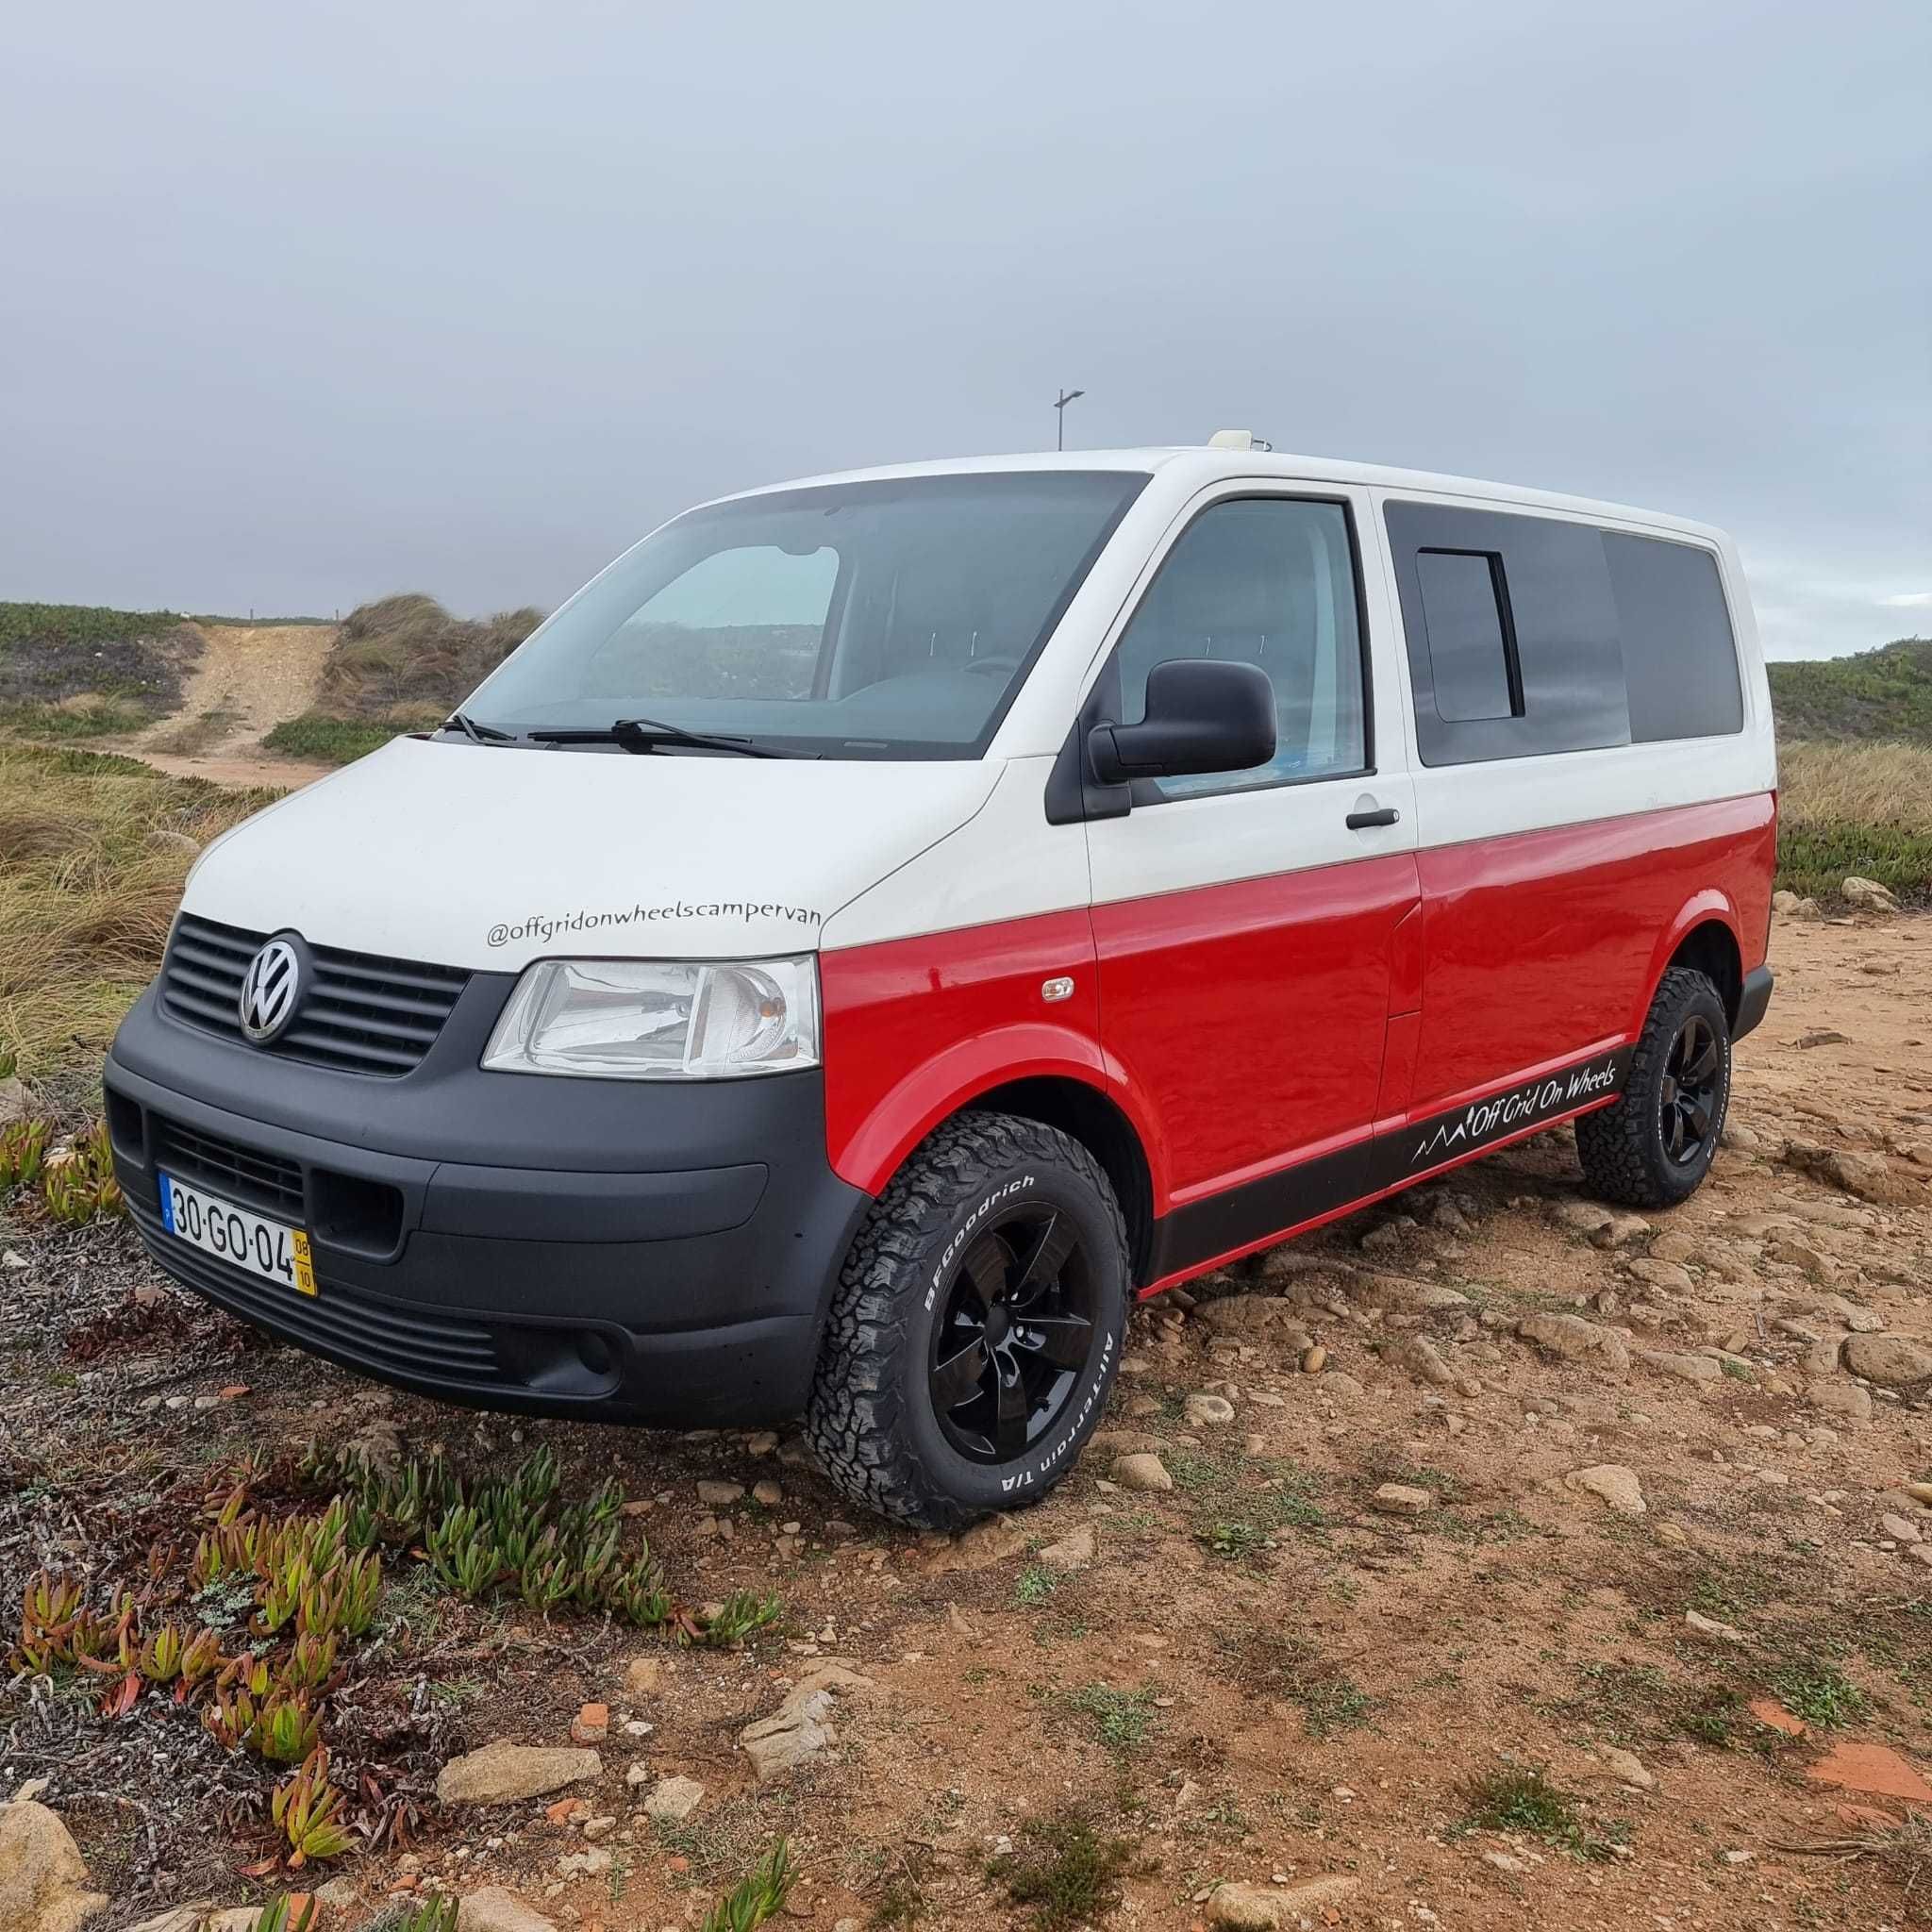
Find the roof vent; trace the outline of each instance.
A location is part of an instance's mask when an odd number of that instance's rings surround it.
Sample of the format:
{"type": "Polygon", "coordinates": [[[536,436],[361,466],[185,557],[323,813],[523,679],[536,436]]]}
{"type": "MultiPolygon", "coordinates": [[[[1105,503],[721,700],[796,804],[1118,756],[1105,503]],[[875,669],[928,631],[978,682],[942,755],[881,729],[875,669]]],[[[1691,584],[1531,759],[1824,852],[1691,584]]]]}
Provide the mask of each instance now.
{"type": "Polygon", "coordinates": [[[1242,453],[1252,451],[1272,451],[1272,442],[1256,435],[1249,429],[1221,429],[1213,433],[1208,441],[1208,447],[1242,453]]]}

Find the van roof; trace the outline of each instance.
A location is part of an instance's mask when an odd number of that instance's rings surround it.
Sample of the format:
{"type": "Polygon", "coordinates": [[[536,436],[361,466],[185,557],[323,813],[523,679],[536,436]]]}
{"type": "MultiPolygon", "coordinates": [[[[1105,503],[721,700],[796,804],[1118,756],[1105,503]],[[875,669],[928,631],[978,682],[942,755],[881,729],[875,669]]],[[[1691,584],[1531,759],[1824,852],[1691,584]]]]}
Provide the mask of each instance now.
{"type": "Polygon", "coordinates": [[[903,463],[832,473],[771,484],[716,500],[724,501],[783,490],[905,477],[1022,472],[1117,470],[1150,474],[1180,466],[1190,472],[1197,487],[1226,477],[1267,477],[1455,495],[1621,520],[1690,533],[1715,542],[1724,541],[1722,530],[1680,516],[1607,501],[1452,475],[1291,453],[1185,445],[1176,446],[1024,453],[903,463]]]}

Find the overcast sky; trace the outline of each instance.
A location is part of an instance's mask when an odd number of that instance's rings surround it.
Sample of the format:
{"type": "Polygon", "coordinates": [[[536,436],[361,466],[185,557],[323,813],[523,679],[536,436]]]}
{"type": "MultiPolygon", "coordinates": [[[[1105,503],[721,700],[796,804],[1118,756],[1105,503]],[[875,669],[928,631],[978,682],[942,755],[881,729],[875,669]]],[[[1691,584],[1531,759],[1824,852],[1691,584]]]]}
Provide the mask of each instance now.
{"type": "Polygon", "coordinates": [[[652,524],[700,497],[797,474],[903,458],[1051,446],[1057,384],[1089,391],[1067,413],[1070,444],[1201,441],[1218,425],[1252,426],[1284,448],[1473,474],[1649,505],[1725,525],[1738,535],[1774,655],[1835,654],[1932,628],[1932,14],[1923,0],[1619,0],[1618,6],[1011,3],[687,7],[438,0],[283,6],[104,3],[12,10],[0,79],[0,597],[322,614],[391,591],[421,588],[465,612],[558,599],[652,524]]]}

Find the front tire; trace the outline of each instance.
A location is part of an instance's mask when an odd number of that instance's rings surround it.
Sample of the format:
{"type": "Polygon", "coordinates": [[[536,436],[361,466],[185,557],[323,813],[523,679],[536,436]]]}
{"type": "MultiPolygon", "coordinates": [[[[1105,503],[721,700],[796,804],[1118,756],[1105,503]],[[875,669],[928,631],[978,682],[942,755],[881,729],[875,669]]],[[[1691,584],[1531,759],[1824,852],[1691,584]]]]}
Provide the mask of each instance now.
{"type": "Polygon", "coordinates": [[[1063,1477],[1104,1412],[1122,1352],[1130,1295],[1128,1249],[1120,1206],[1102,1168],[1079,1141],[1034,1120],[990,1112],[963,1114],[937,1128],[908,1158],[867,1216],[841,1270],[806,1414],[806,1438],[835,1485],[855,1502],[898,1520],[932,1528],[955,1529],[986,1513],[1037,1501],[1063,1477]]]}
{"type": "Polygon", "coordinates": [[[1694,1191],[1708,1172],[1725,1118],[1731,1080],[1731,1044],[1726,1009],[1714,983],[1701,972],[1680,966],[1664,974],[1635,1050],[1625,1086],[1616,1102],[1576,1120],[1575,1136],[1587,1187],[1602,1200],[1655,1209],[1674,1206],[1694,1191]]]}

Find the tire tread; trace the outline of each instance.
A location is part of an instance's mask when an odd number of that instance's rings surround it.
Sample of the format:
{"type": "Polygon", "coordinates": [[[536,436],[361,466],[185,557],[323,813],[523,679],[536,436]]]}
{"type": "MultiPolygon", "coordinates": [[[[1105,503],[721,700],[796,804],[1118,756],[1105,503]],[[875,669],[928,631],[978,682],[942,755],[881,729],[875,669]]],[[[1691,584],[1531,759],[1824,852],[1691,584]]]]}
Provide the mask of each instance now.
{"type": "Polygon", "coordinates": [[[986,1512],[956,1500],[921,1457],[906,1424],[893,1365],[908,1344],[908,1315],[924,1277],[920,1264],[934,1241],[942,1240],[962,1202],[984,1192],[996,1174],[1024,1162],[1073,1168],[1095,1188],[1111,1216],[1122,1257],[1127,1253],[1124,1217],[1103,1168],[1085,1146],[1060,1131],[1030,1119],[988,1111],[963,1113],[941,1124],[908,1158],[864,1219],[846,1257],[831,1303],[804,1424],[806,1441],[832,1483],[852,1501],[895,1520],[931,1528],[958,1529],[986,1512]]]}

